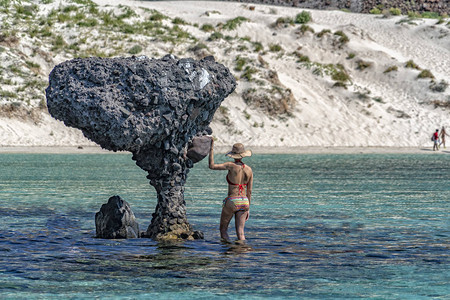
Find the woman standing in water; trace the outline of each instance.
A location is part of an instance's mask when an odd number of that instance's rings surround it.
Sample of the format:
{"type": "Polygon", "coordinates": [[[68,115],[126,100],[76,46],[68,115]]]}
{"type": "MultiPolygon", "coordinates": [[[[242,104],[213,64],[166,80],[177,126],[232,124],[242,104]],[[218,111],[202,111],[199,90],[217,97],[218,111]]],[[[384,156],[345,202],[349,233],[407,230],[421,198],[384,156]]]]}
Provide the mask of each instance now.
{"type": "Polygon", "coordinates": [[[228,172],[226,179],[228,183],[228,196],[224,199],[222,209],[220,224],[220,235],[223,240],[229,241],[229,237],[227,232],[229,224],[234,214],[235,218],[235,222],[236,232],[238,240],[245,240],[244,228],[245,224],[249,217],[249,210],[251,198],[253,179],[253,173],[251,168],[243,163],[241,159],[247,156],[251,156],[252,152],[249,150],[246,151],[243,144],[239,143],[234,144],[231,151],[225,155],[234,159],[234,161],[221,164],[215,164],[213,150],[214,142],[212,138],[209,159],[209,168],[213,170],[227,170],[228,172]]]}

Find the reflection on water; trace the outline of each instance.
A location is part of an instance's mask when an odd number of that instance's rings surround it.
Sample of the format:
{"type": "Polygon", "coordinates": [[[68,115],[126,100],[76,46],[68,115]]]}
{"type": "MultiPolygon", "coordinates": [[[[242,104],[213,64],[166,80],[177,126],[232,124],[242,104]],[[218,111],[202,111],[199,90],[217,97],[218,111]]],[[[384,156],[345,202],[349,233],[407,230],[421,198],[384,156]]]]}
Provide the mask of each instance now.
{"type": "MultiPolygon", "coordinates": [[[[247,242],[243,243],[224,243],[219,240],[218,226],[221,200],[226,192],[224,173],[209,171],[204,161],[191,170],[186,188],[186,198],[189,219],[194,228],[205,232],[205,240],[158,243],[149,239],[109,240],[95,239],[94,214],[111,195],[119,194],[130,203],[142,228],[147,227],[156,203],[156,198],[142,171],[134,165],[128,155],[0,155],[0,254],[0,294],[2,298],[120,297],[143,298],[156,297],[164,299],[183,298],[308,298],[331,299],[366,298],[380,299],[445,298],[449,293],[449,245],[450,235],[448,223],[450,191],[448,176],[450,172],[450,156],[416,155],[258,155],[247,160],[255,172],[255,187],[250,219],[246,227],[247,242]]],[[[234,237],[234,229],[230,227],[230,236],[234,237]]]]}

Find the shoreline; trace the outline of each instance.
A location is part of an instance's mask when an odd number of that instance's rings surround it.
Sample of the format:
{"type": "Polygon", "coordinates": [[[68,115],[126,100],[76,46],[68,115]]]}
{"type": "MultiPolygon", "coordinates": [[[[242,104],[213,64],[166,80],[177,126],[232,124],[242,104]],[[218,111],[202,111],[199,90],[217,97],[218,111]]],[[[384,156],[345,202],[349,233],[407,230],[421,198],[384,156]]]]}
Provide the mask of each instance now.
{"type": "MultiPolygon", "coordinates": [[[[249,146],[248,148],[255,154],[434,154],[450,154],[450,147],[446,149],[442,149],[438,151],[433,151],[431,147],[253,147],[249,146]]],[[[0,154],[128,154],[131,152],[123,151],[114,152],[94,146],[85,146],[81,147],[77,146],[0,146],[0,154]]],[[[228,152],[229,147],[223,146],[215,146],[215,152],[220,154],[228,152]]]]}

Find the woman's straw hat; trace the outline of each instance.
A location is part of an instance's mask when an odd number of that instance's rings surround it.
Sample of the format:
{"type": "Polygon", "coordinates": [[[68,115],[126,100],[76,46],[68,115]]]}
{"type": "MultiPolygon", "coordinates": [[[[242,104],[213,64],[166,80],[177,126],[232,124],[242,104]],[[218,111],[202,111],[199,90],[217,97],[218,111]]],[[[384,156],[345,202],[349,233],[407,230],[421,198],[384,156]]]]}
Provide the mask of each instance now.
{"type": "Polygon", "coordinates": [[[233,145],[232,150],[228,153],[225,155],[234,159],[240,159],[244,157],[250,156],[252,155],[252,151],[250,150],[245,150],[244,145],[240,143],[237,143],[233,145]]]}

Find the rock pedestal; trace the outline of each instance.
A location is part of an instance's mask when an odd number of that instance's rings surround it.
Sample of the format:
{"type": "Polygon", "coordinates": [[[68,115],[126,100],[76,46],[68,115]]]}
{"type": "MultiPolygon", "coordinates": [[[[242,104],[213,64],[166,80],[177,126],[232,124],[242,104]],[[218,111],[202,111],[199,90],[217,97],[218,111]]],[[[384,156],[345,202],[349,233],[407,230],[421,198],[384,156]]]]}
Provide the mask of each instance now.
{"type": "Polygon", "coordinates": [[[236,88],[235,78],[226,67],[216,62],[212,56],[198,61],[190,58],[179,59],[171,55],[167,55],[161,59],[150,59],[144,56],[124,58],[96,58],[74,59],[57,65],[49,75],[49,85],[46,90],[47,106],[51,115],[68,126],[79,128],[87,138],[112,151],[130,151],[137,165],[147,172],[150,183],[157,191],[158,203],[146,235],[155,239],[176,238],[192,238],[202,234],[193,232],[186,218],[186,207],[184,199],[184,187],[189,169],[203,154],[192,156],[187,154],[188,146],[195,138],[211,134],[210,123],[221,102],[236,88]]]}
{"type": "Polygon", "coordinates": [[[96,237],[110,239],[114,239],[139,238],[139,226],[131,209],[129,204],[118,196],[114,196],[108,199],[108,203],[102,205],[100,211],[96,213],[95,217],[96,233],[96,237]]]}

